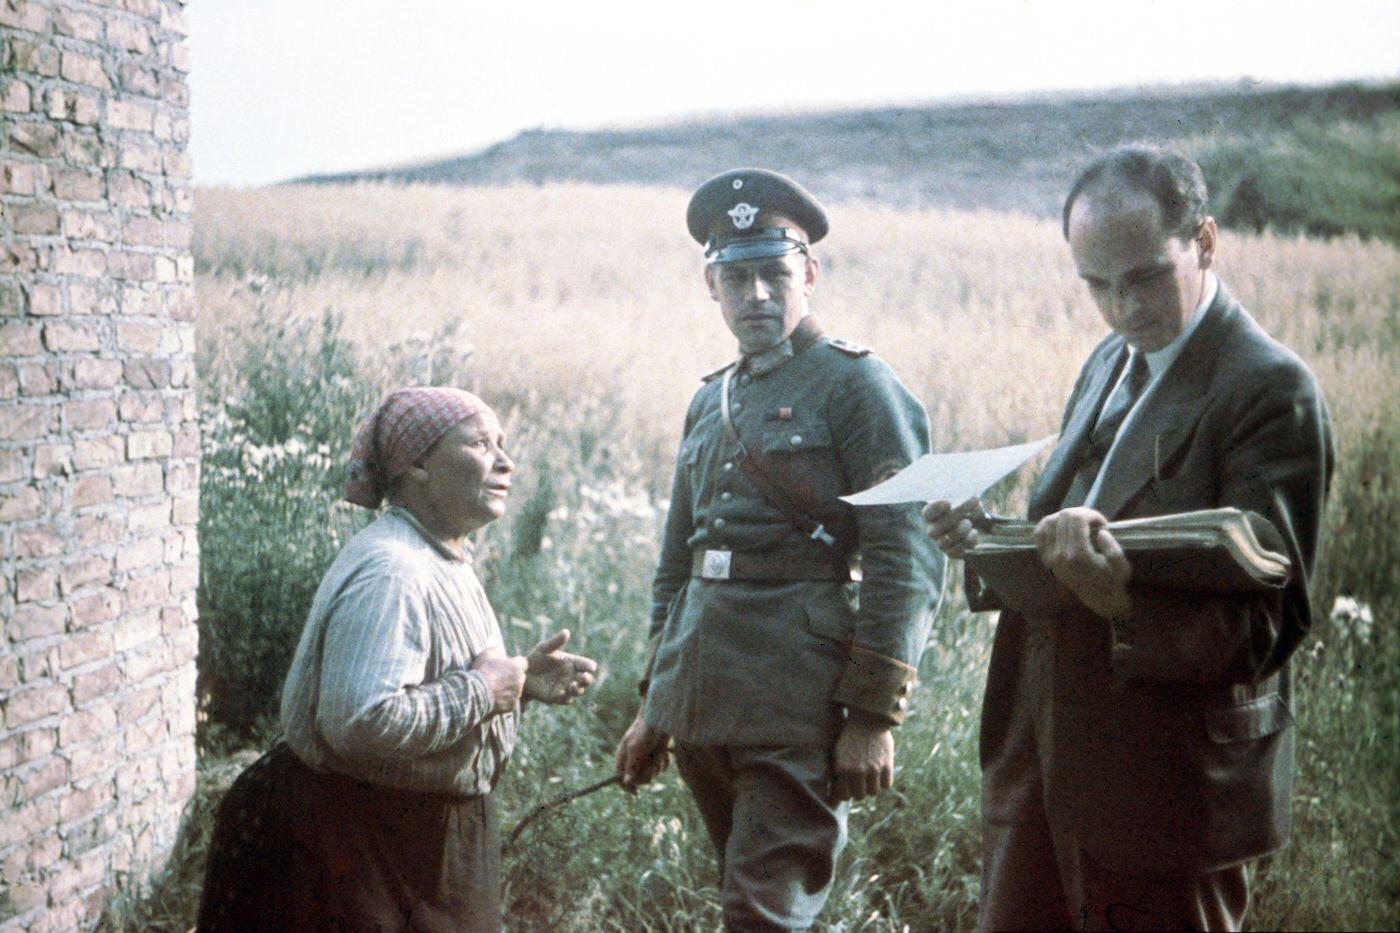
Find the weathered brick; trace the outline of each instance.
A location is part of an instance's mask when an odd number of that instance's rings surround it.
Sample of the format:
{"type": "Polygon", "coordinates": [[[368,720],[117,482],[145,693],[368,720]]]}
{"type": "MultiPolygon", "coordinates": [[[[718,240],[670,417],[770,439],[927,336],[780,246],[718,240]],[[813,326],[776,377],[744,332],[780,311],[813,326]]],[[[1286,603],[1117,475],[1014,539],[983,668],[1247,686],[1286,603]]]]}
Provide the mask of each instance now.
{"type": "Polygon", "coordinates": [[[158,75],[153,69],[146,67],[144,62],[129,62],[121,66],[118,71],[120,87],[126,91],[150,97],[156,97],[160,95],[161,85],[158,75]]]}
{"type": "Polygon", "coordinates": [[[170,595],[170,576],[168,571],[159,570],[154,573],[127,581],[124,591],[128,610],[162,605],[170,595]]]}
{"type": "Polygon", "coordinates": [[[166,421],[167,415],[166,400],[156,391],[131,391],[123,394],[119,407],[119,416],[122,422],[139,424],[166,421]]]}
{"type": "MultiPolygon", "coordinates": [[[[74,632],[67,637],[59,647],[60,666],[63,671],[83,665],[111,655],[113,648],[111,632],[104,630],[74,632]]],[[[86,618],[80,625],[86,626],[114,618],[121,612],[120,594],[112,589],[73,601],[72,610],[75,626],[79,625],[79,615],[88,605],[97,605],[105,615],[99,619],[86,618]]]]}
{"type": "Polygon", "coordinates": [[[30,485],[11,493],[0,493],[0,522],[14,522],[37,518],[44,513],[43,497],[39,490],[30,485]]]}
{"type": "Polygon", "coordinates": [[[24,725],[64,711],[69,708],[69,693],[62,685],[49,684],[22,689],[11,694],[0,706],[3,711],[4,729],[13,730],[24,725]]]}
{"type": "Polygon", "coordinates": [[[114,471],[115,490],[118,496],[133,498],[157,495],[163,492],[164,484],[163,472],[159,463],[143,462],[129,464],[114,471]]]}
{"type": "MultiPolygon", "coordinates": [[[[52,569],[41,567],[18,570],[15,575],[15,598],[19,603],[46,600],[54,595],[57,582],[57,575],[52,569]]],[[[30,637],[37,633],[32,632],[18,636],[15,640],[30,637]]],[[[62,612],[60,608],[58,630],[62,628],[62,612]]],[[[12,627],[12,636],[17,635],[19,630],[12,627]]],[[[53,634],[47,631],[36,634],[53,634]]]]}
{"type": "MultiPolygon", "coordinates": [[[[17,449],[0,449],[0,484],[11,483],[29,476],[31,472],[27,465],[23,452],[17,449]]],[[[18,552],[15,556],[30,556],[18,552]]],[[[0,587],[1,592],[4,587],[0,587]]]]}
{"type": "Polygon", "coordinates": [[[100,775],[111,775],[121,761],[120,736],[113,734],[86,744],[78,745],[62,750],[69,762],[70,779],[74,781],[80,781],[100,775]]]}
{"type": "Polygon", "coordinates": [[[148,253],[118,249],[108,252],[108,271],[111,276],[118,279],[146,282],[151,281],[155,275],[155,257],[148,253]]]}
{"type": "Polygon", "coordinates": [[[48,123],[30,122],[10,124],[8,132],[11,151],[28,154],[41,159],[52,159],[60,153],[60,134],[58,128],[48,123]]]}
{"type": "Polygon", "coordinates": [[[36,799],[64,784],[68,779],[68,762],[61,757],[52,755],[47,758],[25,770],[20,777],[19,801],[23,802],[36,799]]]}
{"type": "Polygon", "coordinates": [[[9,275],[19,273],[31,273],[39,268],[39,257],[35,250],[25,244],[0,244],[0,275],[9,275]]]}
{"type": "Polygon", "coordinates": [[[104,243],[115,243],[119,236],[119,224],[116,215],[112,212],[97,210],[65,209],[61,215],[61,225],[64,236],[74,240],[95,240],[104,243]]]}
{"type": "MultiPolygon", "coordinates": [[[[55,196],[66,201],[79,201],[90,202],[102,200],[105,192],[105,183],[102,173],[80,169],[61,169],[53,173],[53,187],[55,196]]],[[[86,272],[59,268],[55,271],[66,273],[70,271],[80,274],[92,275],[101,273],[86,272]]]]}
{"type": "Polygon", "coordinates": [[[95,359],[80,359],[74,362],[71,384],[76,389],[101,389],[112,388],[121,381],[123,368],[121,360],[95,359]]]}
{"type": "Polygon", "coordinates": [[[36,447],[34,456],[33,475],[34,479],[42,479],[52,476],[63,476],[72,472],[72,444],[44,444],[36,447]]]}
{"type": "Polygon", "coordinates": [[[172,523],[178,526],[188,526],[198,524],[198,494],[184,496],[177,497],[173,504],[172,523]]]}
{"type": "Polygon", "coordinates": [[[18,79],[12,79],[0,85],[0,110],[18,113],[26,113],[30,111],[32,103],[32,94],[30,86],[26,83],[18,79]]]}
{"type": "Polygon", "coordinates": [[[88,41],[100,40],[102,33],[102,21],[97,17],[83,13],[68,7],[58,6],[54,12],[54,31],[60,34],[88,41]]]}
{"type": "MultiPolygon", "coordinates": [[[[120,437],[104,437],[90,440],[81,439],[74,441],[73,464],[77,470],[89,470],[109,467],[121,462],[124,456],[124,443],[120,437]]],[[[75,404],[70,402],[65,409],[75,404]]],[[[98,427],[107,423],[103,421],[98,427]]],[[[71,419],[70,427],[74,426],[71,419]]]]}
{"type": "Polygon", "coordinates": [[[19,441],[40,439],[48,434],[53,422],[53,405],[48,403],[7,403],[0,406],[0,440],[19,441]]]}
{"type": "Polygon", "coordinates": [[[36,167],[31,163],[10,161],[0,164],[0,191],[20,195],[33,195],[36,190],[36,167]]]}
{"type": "MultiPolygon", "coordinates": [[[[51,798],[35,801],[7,812],[5,820],[0,820],[0,849],[41,834],[50,832],[57,821],[57,801],[51,798]]],[[[0,12],[4,11],[6,4],[0,1],[0,12]]],[[[15,890],[11,887],[11,899],[15,890]]]]}
{"type": "MultiPolygon", "coordinates": [[[[120,207],[145,209],[149,207],[151,202],[151,188],[149,184],[128,172],[113,171],[108,173],[107,180],[108,193],[112,203],[120,207]]],[[[123,157],[125,160],[127,150],[123,150],[123,157]]]]}
{"type": "MultiPolygon", "coordinates": [[[[109,781],[97,781],[84,788],[75,788],[63,798],[60,804],[60,820],[66,823],[84,818],[107,808],[112,804],[115,796],[114,784],[109,781]]],[[[114,715],[109,729],[115,727],[114,715]]]]}
{"type": "Polygon", "coordinates": [[[106,283],[87,283],[71,281],[67,284],[68,304],[73,314],[88,315],[111,315],[116,313],[117,309],[116,297],[106,283]]]}
{"type": "Polygon", "coordinates": [[[15,609],[8,627],[11,640],[18,642],[60,634],[64,631],[68,610],[64,605],[43,605],[21,602],[15,609]]]}
{"type": "Polygon", "coordinates": [[[74,399],[63,404],[63,418],[70,430],[79,431],[108,429],[117,423],[117,405],[111,398],[74,399]]]}
{"type": "Polygon", "coordinates": [[[62,290],[58,285],[38,283],[28,285],[28,299],[29,313],[36,316],[56,316],[63,314],[63,305],[62,290]]]}
{"type": "Polygon", "coordinates": [[[10,210],[13,232],[20,235],[45,236],[55,235],[60,231],[58,210],[50,205],[40,203],[13,205],[10,210]]]}
{"type": "Polygon", "coordinates": [[[9,42],[11,67],[17,72],[25,72],[43,77],[54,77],[58,75],[59,67],[59,52],[52,44],[14,37],[9,42]]]}
{"type": "Polygon", "coordinates": [[[58,725],[59,747],[63,748],[98,738],[115,730],[118,724],[115,707],[109,701],[97,703],[69,715],[58,725]]]}
{"type": "MultiPolygon", "coordinates": [[[[80,124],[64,130],[63,137],[64,158],[70,165],[99,169],[109,166],[112,161],[111,150],[95,130],[80,124]]],[[[83,115],[75,112],[74,117],[83,115]]]]}
{"type": "Polygon", "coordinates": [[[160,537],[149,537],[125,543],[116,556],[116,571],[121,573],[153,566],[163,563],[164,557],[164,543],[160,537]]]}
{"type": "MultiPolygon", "coordinates": [[[[61,88],[51,88],[48,92],[48,114],[52,119],[77,124],[81,126],[95,126],[100,118],[101,106],[99,97],[79,91],[61,88]]],[[[92,160],[83,159],[90,164],[92,160]]]]}
{"type": "Polygon", "coordinates": [[[128,386],[138,389],[156,389],[167,388],[172,385],[173,364],[170,360],[158,358],[129,359],[125,366],[125,381],[128,386]]]}
{"type": "Polygon", "coordinates": [[[131,507],[128,513],[128,528],[133,532],[163,530],[170,527],[172,508],[170,502],[162,502],[154,505],[131,507]]]}
{"type": "Polygon", "coordinates": [[[70,486],[70,502],[73,508],[81,508],[108,502],[113,498],[113,485],[110,477],[101,473],[80,475],[70,486]]]}
{"type": "Polygon", "coordinates": [[[112,560],[106,557],[92,556],[69,561],[64,564],[59,576],[60,591],[66,596],[80,589],[94,585],[105,585],[111,581],[112,573],[112,560]]]}
{"type": "Polygon", "coordinates": [[[46,645],[35,647],[28,643],[18,643],[18,648],[25,648],[24,652],[19,654],[21,682],[27,685],[46,685],[55,681],[58,669],[57,664],[58,650],[55,645],[46,645]]]}
{"type": "Polygon", "coordinates": [[[153,430],[151,431],[133,431],[127,435],[127,460],[138,460],[169,457],[173,446],[173,435],[167,430],[153,430]]]}
{"type": "Polygon", "coordinates": [[[0,324],[0,356],[12,357],[33,356],[41,352],[41,326],[34,324],[10,322],[0,324]]]}
{"type": "Polygon", "coordinates": [[[77,552],[98,548],[118,543],[124,535],[125,527],[119,512],[114,515],[97,512],[89,512],[75,517],[72,538],[72,551],[77,552]]]}
{"type": "Polygon", "coordinates": [[[6,0],[0,3],[0,25],[37,33],[46,33],[50,31],[52,22],[51,12],[47,6],[30,0],[6,0]]]}
{"type": "Polygon", "coordinates": [[[113,128],[152,132],[155,112],[152,106],[135,101],[111,99],[107,105],[107,123],[113,128]]]}
{"type": "Polygon", "coordinates": [[[62,842],[56,834],[44,834],[26,841],[8,855],[0,865],[0,877],[13,879],[42,872],[57,862],[62,852],[62,842]]]}
{"type": "Polygon", "coordinates": [[[94,352],[101,349],[104,326],[93,322],[56,322],[45,325],[43,333],[45,346],[52,352],[58,353],[77,352],[94,352]]]}
{"type": "Polygon", "coordinates": [[[5,735],[0,738],[0,772],[8,771],[14,767],[47,756],[56,746],[56,730],[49,728],[37,728],[5,735]]]}
{"type": "Polygon", "coordinates": [[[152,40],[149,28],[140,22],[115,17],[108,24],[108,41],[116,47],[143,55],[148,54],[152,47],[152,40]]]}
{"type": "Polygon", "coordinates": [[[111,693],[121,685],[122,680],[120,670],[115,662],[111,662],[94,669],[74,674],[72,688],[72,701],[79,706],[84,706],[95,697],[111,693]]]}
{"type": "Polygon", "coordinates": [[[38,363],[30,362],[18,364],[17,369],[21,392],[24,396],[44,396],[58,392],[60,368],[55,362],[46,362],[38,363]]]}
{"type": "Polygon", "coordinates": [[[5,281],[0,281],[0,317],[17,317],[22,315],[26,312],[29,301],[25,290],[17,282],[5,281]]]}
{"type": "Polygon", "coordinates": [[[12,364],[0,362],[0,400],[12,399],[18,396],[20,387],[17,368],[12,364]]]}
{"type": "Polygon", "coordinates": [[[106,90],[111,88],[111,83],[103,68],[100,60],[69,51],[61,53],[60,75],[66,80],[106,90]]]}
{"type": "Polygon", "coordinates": [[[14,556],[21,559],[51,557],[64,553],[65,538],[53,524],[42,526],[16,529],[14,533],[14,556]]]}

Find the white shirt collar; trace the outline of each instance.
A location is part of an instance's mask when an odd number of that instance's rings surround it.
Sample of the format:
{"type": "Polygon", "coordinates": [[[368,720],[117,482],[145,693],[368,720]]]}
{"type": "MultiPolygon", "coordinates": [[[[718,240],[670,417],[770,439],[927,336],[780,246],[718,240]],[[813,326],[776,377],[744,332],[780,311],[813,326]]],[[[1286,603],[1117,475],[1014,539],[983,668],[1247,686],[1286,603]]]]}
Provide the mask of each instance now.
{"type": "Polygon", "coordinates": [[[1150,376],[1154,380],[1167,370],[1180,354],[1184,346],[1199,325],[1206,311],[1214,301],[1218,290],[1218,281],[1212,272],[1207,271],[1205,285],[1201,298],[1190,319],[1180,334],[1164,347],[1145,354],[1150,376]]]}

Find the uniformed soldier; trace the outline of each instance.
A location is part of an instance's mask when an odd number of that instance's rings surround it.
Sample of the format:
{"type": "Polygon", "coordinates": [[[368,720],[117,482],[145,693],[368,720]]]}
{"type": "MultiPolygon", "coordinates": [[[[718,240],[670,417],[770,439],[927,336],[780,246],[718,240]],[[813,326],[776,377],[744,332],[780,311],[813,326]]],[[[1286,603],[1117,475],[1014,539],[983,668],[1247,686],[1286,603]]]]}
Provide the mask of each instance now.
{"type": "Polygon", "coordinates": [[[706,248],[705,283],[739,345],[740,359],[705,377],[687,412],[654,590],[642,708],[619,745],[616,765],[631,789],[650,780],[666,766],[666,744],[674,736],[677,762],[719,854],[724,921],[732,931],[801,930],[811,926],[824,903],[846,835],[847,801],[875,794],[893,783],[894,744],[890,728],[902,722],[941,586],[943,558],[927,541],[916,506],[851,509],[836,497],[871,486],[928,451],[928,424],[924,408],[872,351],[825,336],[807,308],[821,267],[809,248],[829,231],[824,209],[794,181],[771,171],[742,168],[713,177],[694,193],[687,212],[688,231],[706,248]],[[857,556],[863,580],[852,581],[857,556]]]}

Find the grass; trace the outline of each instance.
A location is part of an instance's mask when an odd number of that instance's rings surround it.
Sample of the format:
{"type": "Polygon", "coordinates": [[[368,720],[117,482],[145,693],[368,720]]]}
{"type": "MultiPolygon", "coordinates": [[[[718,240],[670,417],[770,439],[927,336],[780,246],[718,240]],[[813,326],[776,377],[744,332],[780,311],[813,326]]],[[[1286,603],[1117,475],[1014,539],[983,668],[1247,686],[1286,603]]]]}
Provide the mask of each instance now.
{"type": "MultiPolygon", "coordinates": [[[[560,185],[469,190],[372,187],[199,192],[196,209],[200,355],[206,444],[201,526],[206,688],[219,685],[218,639],[243,651],[262,693],[243,687],[242,704],[206,703],[199,794],[178,853],[147,899],[126,898],[109,915],[111,929],[186,930],[191,922],[209,807],[238,768],[226,757],[270,710],[311,590],[338,542],[363,518],[336,503],[334,463],[349,442],[358,403],[401,381],[446,381],[479,391],[503,413],[520,468],[510,515],[481,533],[480,567],[509,639],[518,650],[563,625],[605,671],[586,704],[528,711],[517,753],[499,789],[507,828],[537,803],[609,773],[613,745],[633,713],[650,578],[683,411],[698,376],[730,358],[733,345],[701,285],[698,251],[683,233],[684,194],[668,190],[560,185]]],[[[1320,607],[1345,594],[1365,605],[1323,620],[1297,657],[1299,756],[1293,845],[1260,869],[1253,927],[1303,929],[1392,927],[1400,910],[1397,728],[1400,724],[1400,652],[1395,628],[1400,560],[1393,485],[1400,472],[1400,251],[1350,236],[1327,241],[1268,235],[1225,236],[1220,273],[1234,294],[1318,372],[1334,417],[1340,453],[1317,584],[1320,607]]],[[[1053,431],[1078,366],[1103,330],[1071,268],[1055,223],[1016,215],[897,210],[856,203],[835,208],[814,307],[833,333],[875,346],[930,408],[936,448],[949,451],[1030,439],[1053,431]]],[[[828,931],[968,930],[975,918],[979,849],[976,725],[991,629],[988,617],[968,614],[956,586],[934,629],[909,723],[900,729],[897,790],[854,808],[850,844],[824,919],[828,931]]],[[[529,827],[506,862],[510,930],[714,930],[719,916],[713,862],[698,817],[673,771],[635,797],[607,789],[529,827]]],[[[1024,505],[1028,476],[998,491],[1004,510],[1024,505]]]]}

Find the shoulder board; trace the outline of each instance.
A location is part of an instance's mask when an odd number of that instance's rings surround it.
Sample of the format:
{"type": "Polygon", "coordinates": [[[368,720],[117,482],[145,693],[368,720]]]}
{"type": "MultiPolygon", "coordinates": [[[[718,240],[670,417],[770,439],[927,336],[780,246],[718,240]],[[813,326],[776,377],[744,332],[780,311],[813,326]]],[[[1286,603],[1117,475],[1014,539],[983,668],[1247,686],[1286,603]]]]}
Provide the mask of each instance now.
{"type": "Polygon", "coordinates": [[[702,376],[701,381],[707,383],[712,381],[721,376],[726,371],[737,364],[738,360],[728,363],[713,371],[702,376]]]}
{"type": "Polygon", "coordinates": [[[874,351],[871,348],[856,344],[837,338],[828,338],[828,343],[832,348],[849,356],[857,358],[869,355],[874,351]]]}

